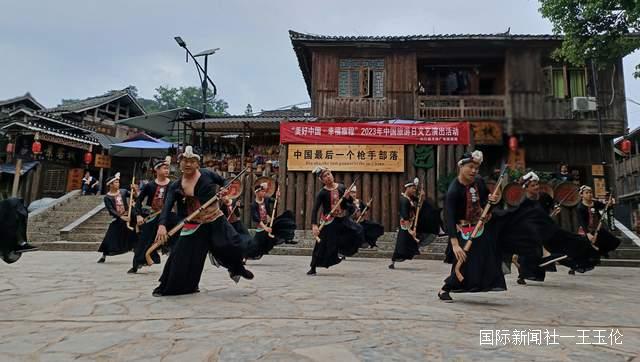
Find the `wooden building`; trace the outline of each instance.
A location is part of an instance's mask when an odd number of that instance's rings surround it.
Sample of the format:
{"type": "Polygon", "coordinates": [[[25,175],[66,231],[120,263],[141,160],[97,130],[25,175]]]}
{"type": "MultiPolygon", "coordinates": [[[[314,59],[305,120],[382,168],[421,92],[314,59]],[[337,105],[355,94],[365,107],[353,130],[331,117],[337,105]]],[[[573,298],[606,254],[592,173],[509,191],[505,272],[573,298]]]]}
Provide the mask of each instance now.
{"type": "MultiPolygon", "coordinates": [[[[489,173],[510,155],[506,140],[514,136],[519,146],[511,156],[520,157],[526,168],[548,172],[555,171],[560,162],[566,162],[579,177],[579,182],[589,184],[593,182],[592,165],[604,163],[609,186],[613,186],[612,139],[623,134],[627,124],[623,75],[621,58],[615,65],[597,72],[597,99],[589,98],[595,95],[593,75],[589,69],[558,63],[550,55],[561,44],[562,36],[494,34],[393,36],[321,36],[290,31],[290,37],[311,101],[312,115],[325,122],[355,121],[360,122],[402,119],[432,122],[470,122],[473,132],[472,145],[406,146],[405,173],[364,173],[358,183],[360,193],[374,197],[372,216],[383,223],[389,232],[398,227],[397,207],[401,186],[405,180],[416,175],[425,181],[428,196],[441,206],[447,178],[456,171],[456,161],[466,149],[477,148],[485,152],[484,174],[489,173]],[[425,157],[434,162],[423,162],[425,157]]],[[[314,194],[321,187],[309,172],[285,172],[288,186],[283,205],[296,211],[297,222],[305,228],[310,228],[309,216],[314,194]]],[[[563,225],[573,229],[575,215],[568,209],[563,215],[563,225]]],[[[339,173],[338,178],[348,183],[356,176],[352,173],[339,173]]]]}
{"type": "MultiPolygon", "coordinates": [[[[23,96],[0,101],[0,133],[5,134],[0,145],[2,150],[0,156],[5,164],[2,169],[6,172],[13,167],[15,173],[16,160],[20,159],[28,168],[23,167],[24,177],[20,179],[18,195],[24,198],[27,203],[43,197],[59,197],[69,191],[80,187],[79,181],[82,177],[85,169],[89,169],[94,177],[106,178],[111,173],[108,168],[105,175],[95,164],[98,154],[106,153],[112,143],[117,143],[138,129],[115,123],[119,120],[130,117],[144,115],[144,110],[127,89],[107,92],[103,95],[69,102],[53,108],[46,108],[39,103],[28,93],[23,96]],[[42,146],[42,154],[33,154],[31,148],[37,136],[42,146]],[[86,165],[84,157],[88,151],[92,154],[92,162],[86,165]],[[14,145],[12,154],[7,154],[7,143],[14,145]]],[[[2,176],[1,191],[3,197],[10,195],[13,176],[2,176]]],[[[119,164],[116,159],[115,166],[129,167],[129,162],[124,161],[119,164]]]]}
{"type": "Polygon", "coordinates": [[[637,233],[640,233],[640,127],[635,129],[623,138],[617,139],[614,146],[615,158],[615,166],[617,198],[616,213],[617,218],[626,226],[637,233]],[[622,152],[624,140],[628,140],[630,144],[629,152],[622,152]]]}

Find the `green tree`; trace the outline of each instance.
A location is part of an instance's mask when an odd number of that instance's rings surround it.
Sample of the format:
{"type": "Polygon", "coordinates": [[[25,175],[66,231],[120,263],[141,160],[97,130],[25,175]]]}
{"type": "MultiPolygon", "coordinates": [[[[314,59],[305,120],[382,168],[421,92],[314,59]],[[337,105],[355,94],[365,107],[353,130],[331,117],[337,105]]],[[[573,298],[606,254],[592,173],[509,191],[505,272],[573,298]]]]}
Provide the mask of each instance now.
{"type": "Polygon", "coordinates": [[[247,104],[246,110],[245,111],[245,115],[248,116],[252,116],[253,114],[253,112],[251,104],[247,104]]]}
{"type": "MultiPolygon", "coordinates": [[[[165,86],[156,87],[156,94],[153,96],[160,110],[165,110],[183,107],[189,107],[198,110],[202,110],[202,93],[200,87],[181,87],[177,88],[165,86]]],[[[218,99],[209,93],[207,97],[207,114],[216,115],[227,115],[228,103],[222,99],[218,99]]]]}
{"type": "MultiPolygon", "coordinates": [[[[584,65],[593,59],[598,66],[602,67],[608,64],[614,64],[620,58],[640,48],[640,38],[631,34],[640,32],[640,2],[636,0],[540,0],[540,13],[552,23],[554,32],[558,34],[564,34],[564,40],[560,49],[555,52],[556,56],[576,65],[584,65]]],[[[640,65],[636,65],[636,77],[640,76],[640,65]]]]}

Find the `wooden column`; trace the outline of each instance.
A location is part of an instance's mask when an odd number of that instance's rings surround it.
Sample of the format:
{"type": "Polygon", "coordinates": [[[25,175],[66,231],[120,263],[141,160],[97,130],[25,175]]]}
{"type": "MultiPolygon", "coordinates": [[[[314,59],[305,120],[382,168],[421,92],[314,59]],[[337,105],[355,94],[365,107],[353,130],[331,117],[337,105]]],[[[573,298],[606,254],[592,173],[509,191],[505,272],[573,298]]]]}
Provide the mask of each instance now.
{"type": "Polygon", "coordinates": [[[285,210],[287,199],[288,193],[287,176],[286,172],[287,150],[287,145],[280,144],[279,158],[278,181],[280,184],[280,200],[278,201],[277,214],[281,214],[285,210]]]}
{"type": "Polygon", "coordinates": [[[318,178],[310,172],[305,172],[306,176],[306,181],[305,188],[306,188],[304,196],[305,200],[304,214],[303,214],[305,229],[310,230],[312,221],[311,218],[311,213],[315,197],[314,188],[315,190],[315,180],[318,178]]]}
{"type": "Polygon", "coordinates": [[[305,202],[304,192],[305,178],[305,174],[301,172],[296,172],[296,184],[295,188],[296,192],[295,203],[295,213],[296,213],[295,217],[297,225],[304,225],[304,219],[306,215],[304,215],[305,202]]]}
{"type": "Polygon", "coordinates": [[[23,161],[19,158],[16,158],[16,162],[15,173],[13,181],[11,197],[16,197],[18,196],[18,192],[21,169],[23,161]]]}

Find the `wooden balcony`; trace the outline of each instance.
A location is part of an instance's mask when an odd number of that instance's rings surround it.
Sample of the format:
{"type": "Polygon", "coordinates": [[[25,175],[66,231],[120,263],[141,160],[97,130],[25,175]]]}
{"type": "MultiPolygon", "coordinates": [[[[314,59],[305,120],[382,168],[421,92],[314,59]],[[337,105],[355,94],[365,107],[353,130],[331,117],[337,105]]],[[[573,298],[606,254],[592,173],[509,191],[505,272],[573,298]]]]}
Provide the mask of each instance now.
{"type": "Polygon", "coordinates": [[[418,119],[427,120],[500,120],[505,119],[505,97],[500,95],[490,96],[417,96],[416,113],[418,119]]]}

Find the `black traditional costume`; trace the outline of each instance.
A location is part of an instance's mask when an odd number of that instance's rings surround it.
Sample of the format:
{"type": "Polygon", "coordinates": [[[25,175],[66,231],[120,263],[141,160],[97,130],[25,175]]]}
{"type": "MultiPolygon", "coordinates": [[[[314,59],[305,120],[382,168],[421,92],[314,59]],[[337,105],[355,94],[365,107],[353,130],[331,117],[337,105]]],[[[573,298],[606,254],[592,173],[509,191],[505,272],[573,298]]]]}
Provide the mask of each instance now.
{"type": "Polygon", "coordinates": [[[352,217],[357,223],[360,218],[359,224],[363,227],[364,239],[365,243],[360,247],[367,247],[371,248],[378,247],[376,243],[379,237],[384,234],[384,227],[380,224],[373,221],[369,220],[366,214],[370,212],[371,208],[369,207],[359,199],[356,199],[353,201],[354,205],[354,212],[352,217]]]}
{"type": "MultiPolygon", "coordinates": [[[[271,218],[275,200],[265,196],[260,203],[256,198],[251,205],[251,218],[256,227],[254,236],[248,247],[246,257],[249,259],[259,259],[264,255],[268,254],[275,246],[283,243],[287,240],[293,239],[295,232],[296,225],[291,211],[287,210],[281,215],[275,218],[271,226],[272,231],[271,235],[260,226],[263,225],[268,226],[271,218]]],[[[267,184],[256,185],[255,193],[266,189],[267,184]]]]}
{"type": "MultiPolygon", "coordinates": [[[[160,215],[163,208],[168,191],[172,184],[168,179],[166,184],[160,185],[155,180],[149,182],[143,186],[137,199],[135,204],[136,214],[144,218],[144,223],[140,226],[139,241],[134,251],[133,266],[130,272],[135,272],[139,267],[147,264],[145,257],[145,253],[154,242],[156,237],[160,215]],[[143,207],[143,200],[147,200],[143,207]]],[[[170,211],[167,220],[166,228],[170,229],[178,223],[177,216],[175,213],[170,211]]],[[[167,250],[170,250],[177,240],[179,236],[175,235],[169,239],[167,250]]],[[[156,265],[160,263],[160,256],[156,250],[151,255],[153,261],[156,265]]],[[[154,166],[154,170],[168,163],[165,160],[157,162],[154,166]]]]}
{"type": "Polygon", "coordinates": [[[9,198],[4,200],[0,200],[0,230],[2,230],[2,237],[0,237],[0,257],[7,263],[14,263],[20,258],[23,252],[36,251],[37,247],[32,246],[27,243],[27,228],[28,212],[24,204],[22,199],[14,198],[9,198]]]}
{"type": "MultiPolygon", "coordinates": [[[[353,202],[349,197],[342,198],[346,190],[343,184],[337,183],[337,187],[330,189],[323,187],[316,196],[311,215],[312,223],[315,224],[322,219],[323,225],[318,236],[320,240],[315,242],[310,266],[309,275],[315,274],[316,267],[328,268],[341,262],[344,256],[353,256],[364,241],[364,235],[362,226],[354,222],[350,215],[353,213],[353,202]],[[339,206],[332,212],[340,200],[342,200],[339,206]],[[317,211],[321,211],[320,216],[317,211]]],[[[314,169],[314,173],[320,177],[326,168],[314,169]]]]}
{"type": "MultiPolygon", "coordinates": [[[[584,202],[580,202],[576,208],[576,212],[578,217],[578,223],[580,227],[579,233],[583,234],[587,233],[593,235],[595,235],[597,228],[601,221],[602,216],[600,211],[605,210],[606,205],[600,201],[594,200],[591,206],[585,205],[584,202]]],[[[613,235],[608,228],[607,224],[603,219],[602,225],[598,231],[594,245],[598,248],[598,253],[602,256],[608,256],[608,253],[616,249],[621,243],[620,239],[613,235]]]]}
{"type": "Polygon", "coordinates": [[[228,221],[235,230],[240,234],[249,235],[249,232],[245,225],[242,222],[240,218],[241,217],[240,210],[242,207],[239,200],[229,200],[229,203],[223,202],[221,209],[228,221]]]}
{"type": "MultiPolygon", "coordinates": [[[[238,234],[229,223],[219,208],[218,202],[215,202],[198,216],[184,225],[180,232],[180,236],[167,261],[160,279],[160,284],[153,292],[154,296],[187,294],[199,291],[199,283],[207,255],[210,252],[212,262],[216,265],[221,265],[228,269],[230,277],[237,283],[240,277],[251,279],[254,275],[243,267],[243,257],[250,237],[238,234]]],[[[216,173],[205,169],[200,169],[200,175],[193,188],[193,196],[186,195],[182,183],[182,178],[174,182],[169,190],[159,221],[159,225],[167,225],[171,208],[177,202],[177,214],[180,219],[184,219],[216,195],[219,186],[225,185],[225,180],[216,173]]],[[[200,159],[198,155],[193,154],[191,146],[187,146],[182,156],[200,159]]]]}
{"type": "MultiPolygon", "coordinates": [[[[121,188],[115,195],[107,193],[104,197],[105,206],[108,212],[113,218],[108,228],[104,238],[98,250],[103,255],[98,262],[104,262],[106,256],[110,256],[123,254],[132,250],[137,242],[137,236],[133,227],[129,226],[127,222],[121,218],[129,213],[129,203],[130,191],[121,188]]],[[[119,172],[114,176],[110,177],[107,181],[107,186],[119,178],[119,172]]],[[[133,218],[135,214],[132,212],[131,217],[133,218]]]]}

